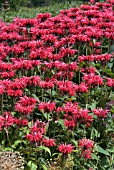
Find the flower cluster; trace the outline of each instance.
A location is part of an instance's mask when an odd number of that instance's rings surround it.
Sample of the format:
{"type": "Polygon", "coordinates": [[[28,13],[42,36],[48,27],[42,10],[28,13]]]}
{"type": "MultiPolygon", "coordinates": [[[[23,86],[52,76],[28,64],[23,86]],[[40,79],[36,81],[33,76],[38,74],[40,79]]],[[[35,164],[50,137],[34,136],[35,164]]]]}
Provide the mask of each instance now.
{"type": "Polygon", "coordinates": [[[58,150],[62,153],[68,155],[66,154],[72,153],[74,147],[70,144],[60,144],[58,148],[58,150]]]}
{"type": "Polygon", "coordinates": [[[56,146],[55,139],[47,138],[43,138],[44,133],[45,135],[46,129],[46,123],[42,122],[43,121],[36,120],[36,122],[34,124],[30,129],[30,133],[26,135],[26,139],[27,139],[31,142],[35,144],[37,147],[37,145],[41,145],[41,144],[47,147],[49,147],[56,146]]]}
{"type": "Polygon", "coordinates": [[[27,114],[33,113],[32,112],[35,107],[36,101],[36,99],[35,98],[31,98],[26,96],[22,97],[21,98],[16,104],[15,102],[15,110],[19,112],[20,113],[22,113],[26,115],[27,114]]]}
{"type": "Polygon", "coordinates": [[[77,126],[77,124],[78,122],[81,126],[82,122],[84,126],[85,124],[85,127],[89,127],[93,119],[93,117],[89,114],[89,110],[87,109],[81,109],[76,101],[75,103],[74,103],[68,102],[62,107],[57,108],[57,112],[59,113],[60,112],[64,112],[64,125],[65,125],[67,129],[72,129],[77,126]]]}
{"type": "Polygon", "coordinates": [[[104,109],[100,108],[96,109],[93,109],[93,113],[99,118],[105,118],[107,115],[109,111],[109,110],[104,109]]]}
{"type": "Polygon", "coordinates": [[[35,142],[37,144],[39,141],[40,143],[42,139],[42,135],[45,133],[46,124],[45,123],[38,120],[37,120],[33,126],[31,127],[30,132],[30,133],[26,135],[26,138],[31,142],[35,142]]]}
{"type": "Polygon", "coordinates": [[[28,126],[28,120],[24,118],[17,118],[13,116],[11,112],[3,112],[3,113],[0,117],[0,130],[4,129],[8,129],[8,127],[10,127],[14,125],[14,124],[20,126],[20,127],[27,126],[28,126]]]}
{"type": "Polygon", "coordinates": [[[52,102],[44,103],[46,102],[40,102],[39,106],[38,107],[39,110],[41,111],[48,112],[52,112],[56,107],[55,102],[50,103],[52,102]]]}
{"type": "Polygon", "coordinates": [[[13,125],[15,121],[15,119],[12,115],[11,112],[4,112],[2,116],[0,116],[0,130],[3,128],[7,128],[13,125]]]}
{"type": "Polygon", "coordinates": [[[81,149],[82,155],[83,157],[87,159],[91,159],[93,157],[91,155],[94,143],[93,141],[85,138],[80,140],[79,141],[79,148],[81,149]]]}

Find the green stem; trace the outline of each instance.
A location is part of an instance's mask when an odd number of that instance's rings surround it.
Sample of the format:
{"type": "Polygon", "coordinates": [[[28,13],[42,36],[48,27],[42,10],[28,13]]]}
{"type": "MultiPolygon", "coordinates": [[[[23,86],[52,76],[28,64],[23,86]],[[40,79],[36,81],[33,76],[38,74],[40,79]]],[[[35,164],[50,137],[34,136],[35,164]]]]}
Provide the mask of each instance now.
{"type": "Polygon", "coordinates": [[[86,43],[86,57],[88,54],[88,48],[86,43]]]}
{"type": "Polygon", "coordinates": [[[4,129],[6,133],[9,144],[12,149],[12,147],[11,143],[8,132],[6,128],[4,128],[4,129]]]}
{"type": "Polygon", "coordinates": [[[17,134],[18,137],[18,134],[19,130],[18,132],[19,128],[18,126],[15,131],[13,132],[12,141],[13,144],[13,141],[17,134]]]}
{"type": "Polygon", "coordinates": [[[43,87],[41,90],[42,92],[42,100],[43,102],[44,91],[43,87]]]}
{"type": "Polygon", "coordinates": [[[3,114],[3,93],[1,96],[1,114],[3,114]]]}
{"type": "Polygon", "coordinates": [[[110,53],[110,48],[111,42],[110,44],[110,40],[109,38],[108,45],[108,53],[110,53]]]}
{"type": "Polygon", "coordinates": [[[79,68],[79,85],[80,83],[80,66],[79,68]]]}
{"type": "Polygon", "coordinates": [[[78,43],[78,57],[80,54],[80,47],[78,43]]]}
{"type": "Polygon", "coordinates": [[[66,169],[65,165],[66,163],[67,157],[68,156],[63,154],[61,158],[61,168],[64,170],[66,169]]]}
{"type": "Polygon", "coordinates": [[[52,100],[52,89],[50,89],[50,100],[52,100]]]}
{"type": "Polygon", "coordinates": [[[102,48],[103,44],[103,38],[102,36],[101,43],[101,55],[103,52],[103,46],[102,48]]]}

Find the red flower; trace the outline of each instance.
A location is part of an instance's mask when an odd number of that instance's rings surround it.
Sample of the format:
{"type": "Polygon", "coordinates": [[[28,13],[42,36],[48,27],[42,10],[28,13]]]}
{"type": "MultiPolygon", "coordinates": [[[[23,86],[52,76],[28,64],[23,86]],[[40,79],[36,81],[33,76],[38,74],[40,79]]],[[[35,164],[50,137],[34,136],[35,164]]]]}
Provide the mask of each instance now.
{"type": "Polygon", "coordinates": [[[101,118],[105,118],[109,111],[109,110],[104,109],[106,110],[101,109],[103,108],[99,108],[97,109],[93,109],[93,113],[98,117],[101,118]]]}
{"type": "Polygon", "coordinates": [[[44,81],[40,81],[39,86],[42,88],[46,89],[50,89],[54,87],[54,83],[50,81],[48,82],[44,81]]]}
{"type": "Polygon", "coordinates": [[[23,92],[22,90],[13,90],[9,88],[7,91],[8,96],[12,96],[17,97],[18,96],[22,96],[23,92]]]}
{"type": "Polygon", "coordinates": [[[105,79],[107,80],[106,85],[110,87],[114,87],[114,79],[110,78],[105,79]]]}
{"type": "Polygon", "coordinates": [[[35,133],[38,132],[42,134],[44,134],[45,133],[46,123],[45,123],[41,121],[37,120],[33,126],[31,128],[31,133],[35,133]]]}
{"type": "Polygon", "coordinates": [[[86,159],[92,159],[91,150],[87,149],[87,150],[82,151],[82,156],[86,159]]]}
{"type": "Polygon", "coordinates": [[[4,93],[5,92],[4,87],[3,85],[0,85],[0,95],[4,93]]]}
{"type": "Polygon", "coordinates": [[[86,139],[83,139],[79,140],[79,147],[81,150],[82,156],[87,159],[91,159],[93,157],[91,155],[94,143],[92,140],[86,139]]]}
{"type": "Polygon", "coordinates": [[[54,139],[43,139],[43,144],[48,147],[56,146],[55,141],[54,139]]]}
{"type": "Polygon", "coordinates": [[[4,111],[3,116],[2,118],[1,116],[3,122],[3,117],[4,118],[4,122],[3,123],[2,121],[2,126],[6,128],[8,128],[8,127],[13,125],[15,122],[15,118],[13,117],[11,112],[5,112],[4,111]]]}
{"type": "Polygon", "coordinates": [[[39,85],[40,81],[40,77],[38,76],[31,76],[31,81],[34,86],[35,86],[39,85]]]}
{"type": "Polygon", "coordinates": [[[76,121],[74,120],[70,120],[64,119],[64,125],[69,129],[71,129],[76,126],[76,121]]]}
{"type": "Polygon", "coordinates": [[[0,116],[0,129],[1,131],[4,124],[5,120],[5,118],[3,116],[0,116]]]}
{"type": "Polygon", "coordinates": [[[86,149],[90,149],[90,151],[93,147],[94,142],[92,140],[86,139],[82,139],[80,140],[79,141],[79,147],[85,150],[86,149]]]}
{"type": "Polygon", "coordinates": [[[49,101],[48,103],[42,102],[39,104],[38,109],[41,111],[48,112],[52,112],[55,108],[56,110],[56,107],[55,102],[51,102],[49,101]]]}
{"type": "Polygon", "coordinates": [[[86,109],[80,109],[79,114],[80,115],[79,120],[85,124],[86,124],[86,127],[90,126],[91,121],[92,123],[93,117],[91,115],[90,116],[88,112],[90,111],[86,109]]]}
{"type": "Polygon", "coordinates": [[[73,146],[70,144],[66,145],[68,144],[60,144],[58,148],[58,150],[64,154],[67,154],[72,153],[74,146],[73,146]]]}
{"type": "Polygon", "coordinates": [[[56,110],[55,102],[48,102],[46,106],[46,110],[50,111],[51,113],[55,108],[56,110]]]}
{"type": "Polygon", "coordinates": [[[29,97],[25,96],[23,97],[21,97],[19,101],[15,104],[15,110],[21,113],[28,114],[32,113],[33,109],[35,108],[36,102],[37,100],[34,98],[29,97]]]}
{"type": "Polygon", "coordinates": [[[20,122],[21,126],[28,126],[28,120],[26,119],[21,119],[20,122]]]}
{"type": "Polygon", "coordinates": [[[30,134],[28,134],[27,133],[26,138],[32,142],[38,143],[36,142],[41,142],[42,138],[42,136],[45,132],[46,124],[45,123],[38,120],[37,120],[33,126],[32,126],[30,130],[30,134]]]}
{"type": "Polygon", "coordinates": [[[42,137],[43,136],[39,133],[35,133],[37,134],[27,134],[26,137],[28,139],[32,142],[36,142],[34,143],[41,141],[42,137]]]}
{"type": "Polygon", "coordinates": [[[86,93],[88,92],[88,88],[87,85],[85,85],[82,81],[81,84],[79,86],[79,92],[86,93]]]}

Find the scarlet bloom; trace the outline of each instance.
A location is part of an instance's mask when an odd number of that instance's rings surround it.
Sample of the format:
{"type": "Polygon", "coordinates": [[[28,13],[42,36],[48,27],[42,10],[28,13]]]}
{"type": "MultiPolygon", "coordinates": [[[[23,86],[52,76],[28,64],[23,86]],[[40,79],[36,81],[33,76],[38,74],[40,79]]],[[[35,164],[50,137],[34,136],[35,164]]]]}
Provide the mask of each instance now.
{"type": "Polygon", "coordinates": [[[35,107],[36,101],[38,101],[34,98],[29,97],[25,96],[23,97],[21,97],[19,101],[15,103],[15,110],[21,113],[28,114],[32,113],[32,112],[35,107]]]}
{"type": "Polygon", "coordinates": [[[23,126],[28,126],[28,120],[26,119],[21,119],[20,121],[20,125],[23,126]]]}
{"type": "Polygon", "coordinates": [[[79,120],[80,118],[80,121],[84,123],[86,126],[87,127],[89,127],[91,122],[92,122],[93,118],[91,115],[90,116],[88,112],[90,111],[86,109],[80,109],[79,116],[80,114],[79,120]]]}
{"type": "Polygon", "coordinates": [[[56,146],[55,141],[54,139],[50,139],[46,138],[48,139],[43,139],[43,144],[48,147],[56,146]]]}
{"type": "Polygon", "coordinates": [[[76,123],[75,120],[70,120],[64,119],[64,124],[67,128],[68,129],[73,129],[71,128],[75,127],[76,123]]]}
{"type": "Polygon", "coordinates": [[[15,118],[13,117],[11,112],[4,112],[2,116],[0,116],[0,122],[1,120],[0,124],[0,128],[3,127],[7,128],[11,126],[15,123],[15,118]]]}
{"type": "Polygon", "coordinates": [[[8,90],[7,88],[7,92],[8,96],[12,96],[17,97],[18,96],[22,96],[23,92],[22,90],[13,90],[9,88],[8,90]]]}
{"type": "Polygon", "coordinates": [[[86,159],[92,159],[91,150],[87,149],[87,150],[82,151],[82,156],[86,159]]]}
{"type": "Polygon", "coordinates": [[[38,133],[34,134],[27,134],[26,137],[29,141],[34,142],[39,142],[42,138],[42,134],[38,133]]]}
{"type": "Polygon", "coordinates": [[[79,141],[79,147],[85,150],[88,149],[90,149],[90,151],[93,147],[94,142],[92,140],[86,139],[82,139],[80,140],[79,141]]]}
{"type": "Polygon", "coordinates": [[[64,154],[68,154],[72,152],[74,147],[75,146],[70,145],[72,144],[65,145],[67,144],[60,144],[58,148],[58,150],[64,154]]]}
{"type": "Polygon", "coordinates": [[[38,120],[37,120],[34,125],[30,128],[30,133],[26,135],[26,139],[27,139],[31,142],[32,142],[36,143],[41,142],[42,138],[42,136],[45,132],[46,124],[45,123],[38,120]]]}
{"type": "Polygon", "coordinates": [[[105,118],[109,111],[110,110],[104,109],[104,110],[101,108],[97,108],[99,109],[93,109],[93,113],[98,117],[101,118],[105,118]]]}
{"type": "Polygon", "coordinates": [[[56,109],[56,107],[55,102],[50,102],[50,101],[46,103],[44,102],[40,102],[38,108],[40,111],[51,112],[55,109],[56,109]]]}
{"type": "Polygon", "coordinates": [[[110,87],[114,87],[114,79],[110,78],[107,78],[106,85],[110,87]]]}
{"type": "Polygon", "coordinates": [[[4,93],[5,91],[3,86],[1,84],[0,86],[0,95],[4,93]]]}
{"type": "Polygon", "coordinates": [[[31,81],[34,86],[35,86],[39,85],[40,79],[40,77],[38,76],[31,76],[31,81]]]}
{"type": "Polygon", "coordinates": [[[36,120],[35,124],[31,127],[31,133],[35,133],[40,132],[38,133],[44,134],[45,133],[46,123],[42,122],[43,121],[36,120]]]}
{"type": "Polygon", "coordinates": [[[2,130],[2,126],[4,125],[5,119],[3,116],[0,116],[0,130],[2,130]]]}
{"type": "Polygon", "coordinates": [[[84,93],[82,92],[87,93],[88,91],[88,87],[86,85],[86,83],[85,85],[82,81],[79,86],[79,92],[80,92],[84,93]]]}
{"type": "Polygon", "coordinates": [[[94,143],[92,140],[86,139],[83,139],[79,140],[79,148],[81,149],[81,153],[84,158],[87,159],[91,159],[92,157],[92,155],[91,155],[94,143]]]}

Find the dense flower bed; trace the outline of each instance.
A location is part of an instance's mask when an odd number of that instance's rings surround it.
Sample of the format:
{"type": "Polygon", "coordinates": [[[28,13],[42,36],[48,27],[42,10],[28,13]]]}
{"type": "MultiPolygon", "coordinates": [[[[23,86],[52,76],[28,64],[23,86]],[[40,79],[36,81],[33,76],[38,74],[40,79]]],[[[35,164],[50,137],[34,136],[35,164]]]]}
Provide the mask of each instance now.
{"type": "Polygon", "coordinates": [[[42,14],[38,14],[34,19],[28,19],[14,18],[13,23],[7,23],[0,21],[0,92],[1,104],[0,127],[0,141],[2,150],[13,150],[22,152],[26,162],[25,167],[32,169],[66,169],[104,169],[113,167],[113,157],[112,153],[114,124],[113,123],[113,116],[114,110],[113,106],[114,92],[114,56],[113,51],[111,54],[111,48],[114,41],[114,13],[113,8],[114,4],[114,0],[108,0],[104,3],[98,2],[95,5],[94,2],[80,6],[80,8],[71,8],[67,10],[61,10],[58,16],[52,17],[50,13],[42,14]]]}

